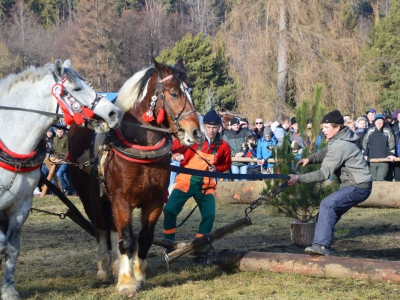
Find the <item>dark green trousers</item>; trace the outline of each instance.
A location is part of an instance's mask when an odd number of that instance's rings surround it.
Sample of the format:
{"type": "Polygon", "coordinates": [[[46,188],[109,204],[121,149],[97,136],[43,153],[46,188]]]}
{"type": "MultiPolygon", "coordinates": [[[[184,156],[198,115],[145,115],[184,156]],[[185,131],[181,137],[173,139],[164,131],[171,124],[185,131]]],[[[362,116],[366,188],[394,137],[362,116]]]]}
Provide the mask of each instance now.
{"type": "Polygon", "coordinates": [[[175,240],[176,224],[177,217],[187,200],[191,197],[195,199],[200,211],[202,219],[197,232],[196,237],[200,237],[205,234],[210,233],[212,230],[216,212],[215,198],[213,194],[207,194],[203,195],[203,192],[199,185],[191,185],[187,193],[175,188],[170,195],[167,203],[164,208],[164,221],[163,225],[164,231],[164,236],[166,239],[175,240]]]}

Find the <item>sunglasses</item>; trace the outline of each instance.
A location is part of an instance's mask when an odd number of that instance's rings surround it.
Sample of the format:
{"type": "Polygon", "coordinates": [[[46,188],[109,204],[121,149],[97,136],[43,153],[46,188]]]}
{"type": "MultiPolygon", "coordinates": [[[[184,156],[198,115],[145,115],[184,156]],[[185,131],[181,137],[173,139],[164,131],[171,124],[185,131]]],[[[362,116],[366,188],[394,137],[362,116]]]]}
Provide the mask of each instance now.
{"type": "Polygon", "coordinates": [[[264,124],[261,122],[257,122],[254,124],[264,124]]]}

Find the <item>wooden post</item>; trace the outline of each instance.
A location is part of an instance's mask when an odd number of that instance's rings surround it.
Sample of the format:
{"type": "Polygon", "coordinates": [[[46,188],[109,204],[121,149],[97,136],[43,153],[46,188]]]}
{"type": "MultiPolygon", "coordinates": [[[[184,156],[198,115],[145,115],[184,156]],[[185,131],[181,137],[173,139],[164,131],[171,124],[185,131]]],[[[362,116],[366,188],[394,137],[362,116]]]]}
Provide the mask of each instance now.
{"type": "MultiPolygon", "coordinates": [[[[45,158],[44,162],[50,171],[47,177],[47,181],[48,179],[50,182],[53,177],[61,191],[62,189],[61,184],[57,177],[55,173],[56,171],[57,166],[54,164],[53,165],[51,161],[49,158],[45,158]]],[[[44,197],[46,194],[48,189],[47,185],[44,184],[42,187],[42,191],[40,197],[44,197]]]]}
{"type": "Polygon", "coordinates": [[[307,223],[292,223],[290,228],[291,240],[292,243],[299,246],[310,246],[312,243],[314,235],[315,227],[315,222],[309,222],[307,223]]]}

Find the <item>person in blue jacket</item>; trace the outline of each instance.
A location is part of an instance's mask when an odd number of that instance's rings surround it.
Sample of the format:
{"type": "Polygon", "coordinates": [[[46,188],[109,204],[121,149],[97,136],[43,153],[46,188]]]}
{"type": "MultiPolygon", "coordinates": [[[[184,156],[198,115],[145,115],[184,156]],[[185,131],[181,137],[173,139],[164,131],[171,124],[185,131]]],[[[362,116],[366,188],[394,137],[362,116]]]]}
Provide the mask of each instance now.
{"type": "Polygon", "coordinates": [[[258,163],[261,167],[261,172],[263,173],[272,174],[273,172],[273,164],[267,162],[268,159],[273,157],[273,149],[277,144],[278,142],[273,133],[270,127],[265,127],[264,130],[264,135],[263,137],[259,139],[257,149],[257,157],[258,163]]]}

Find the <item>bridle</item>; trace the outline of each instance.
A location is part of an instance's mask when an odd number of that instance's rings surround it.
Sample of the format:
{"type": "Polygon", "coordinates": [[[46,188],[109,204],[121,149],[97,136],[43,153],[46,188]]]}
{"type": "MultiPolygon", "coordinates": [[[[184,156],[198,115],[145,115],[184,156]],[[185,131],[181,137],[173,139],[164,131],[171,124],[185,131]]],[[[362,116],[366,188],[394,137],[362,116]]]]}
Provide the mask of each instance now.
{"type": "Polygon", "coordinates": [[[24,111],[43,115],[55,118],[55,120],[59,120],[61,118],[66,115],[58,113],[60,105],[60,101],[65,104],[67,109],[69,113],[73,115],[74,113],[71,108],[75,101],[81,107],[85,107],[92,111],[93,111],[99,102],[103,97],[103,96],[96,93],[96,98],[90,103],[89,107],[83,104],[82,102],[75,98],[68,97],[68,95],[72,95],[68,91],[64,86],[64,83],[69,79],[65,75],[60,81],[53,71],[53,77],[56,83],[52,88],[52,93],[55,97],[57,101],[57,107],[55,113],[31,109],[15,107],[4,106],[0,106],[0,109],[9,110],[24,111]],[[60,97],[66,95],[69,101],[67,102],[60,97]],[[54,90],[56,86],[56,91],[54,90]]]}
{"type": "MultiPolygon", "coordinates": [[[[180,131],[181,127],[178,122],[182,120],[191,113],[195,113],[197,110],[194,108],[184,113],[188,99],[191,99],[191,97],[186,84],[185,82],[178,78],[180,82],[180,86],[184,93],[184,103],[182,108],[179,113],[174,116],[165,98],[165,96],[163,92],[163,87],[164,83],[172,79],[174,75],[172,74],[164,78],[165,79],[161,79],[158,76],[158,80],[157,87],[152,98],[152,102],[157,100],[157,96],[160,90],[160,97],[167,112],[176,127],[176,130],[171,132],[175,132],[180,131]]],[[[172,130],[172,126],[170,129],[172,130]]]]}
{"type": "Polygon", "coordinates": [[[83,104],[83,103],[74,97],[68,91],[63,84],[68,80],[68,76],[66,75],[60,79],[57,76],[53,71],[53,77],[56,83],[53,86],[51,90],[53,95],[56,99],[58,104],[64,112],[64,117],[68,126],[74,121],[79,125],[83,123],[84,119],[92,119],[94,116],[94,110],[97,105],[103,96],[96,93],[95,97],[88,106],[83,104]]]}

